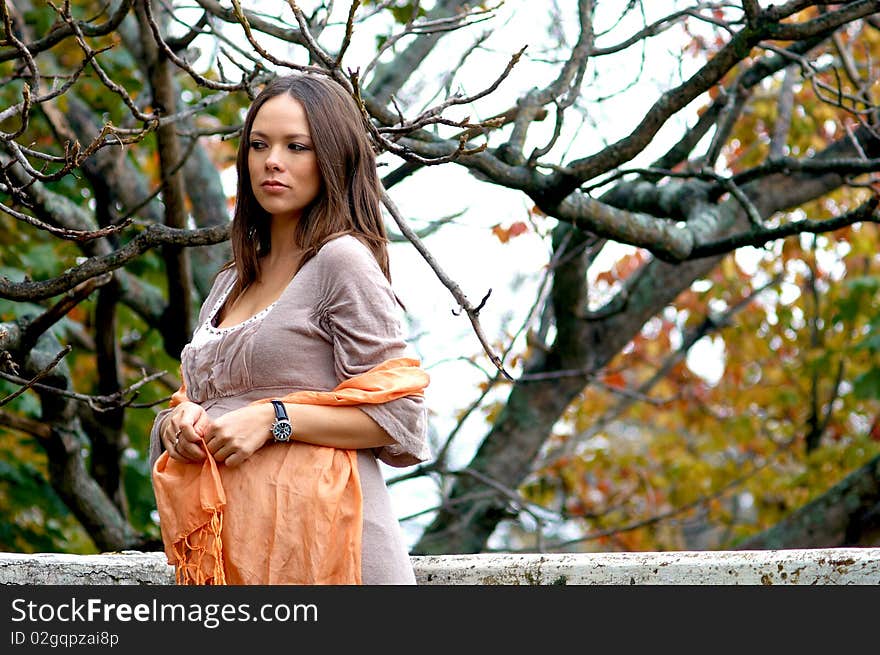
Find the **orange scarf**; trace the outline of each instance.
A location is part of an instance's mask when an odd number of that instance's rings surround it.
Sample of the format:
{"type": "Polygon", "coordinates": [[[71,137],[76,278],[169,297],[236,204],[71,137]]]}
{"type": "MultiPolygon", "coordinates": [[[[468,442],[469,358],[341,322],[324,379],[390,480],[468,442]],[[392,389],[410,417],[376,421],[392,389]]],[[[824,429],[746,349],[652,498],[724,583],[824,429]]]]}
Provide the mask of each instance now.
{"type": "MultiPolygon", "coordinates": [[[[210,453],[201,464],[181,463],[163,452],[154,465],[152,476],[166,556],[175,567],[177,584],[361,584],[362,501],[356,450],[339,449],[292,441],[288,444],[263,447],[238,467],[219,466],[210,453]],[[276,488],[274,493],[266,493],[267,486],[276,488]]],[[[430,379],[415,358],[390,359],[364,373],[343,382],[330,392],[298,391],[279,398],[284,402],[321,405],[345,406],[383,403],[410,395],[421,396],[430,379]]],[[[174,407],[187,399],[184,385],[173,394],[168,407],[174,407]]],[[[268,397],[251,404],[270,402],[268,397]]]]}

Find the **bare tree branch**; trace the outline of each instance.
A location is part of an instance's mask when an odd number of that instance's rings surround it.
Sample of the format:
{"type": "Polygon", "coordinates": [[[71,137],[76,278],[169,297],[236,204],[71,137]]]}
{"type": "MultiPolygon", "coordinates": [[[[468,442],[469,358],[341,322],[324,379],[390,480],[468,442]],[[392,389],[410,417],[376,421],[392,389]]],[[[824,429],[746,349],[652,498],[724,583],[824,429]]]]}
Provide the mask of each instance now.
{"type": "Polygon", "coordinates": [[[100,276],[91,278],[73,288],[51,307],[42,314],[32,319],[25,321],[22,327],[19,348],[23,351],[28,352],[35,346],[39,337],[53,325],[66,316],[69,311],[83,301],[95,290],[108,283],[111,279],[111,273],[106,273],[100,276]]]}
{"type": "Polygon", "coordinates": [[[700,244],[693,249],[688,258],[693,259],[715,256],[747,245],[759,247],[771,241],[802,233],[812,233],[817,234],[829,232],[861,222],[880,223],[880,214],[875,210],[880,202],[880,196],[875,195],[857,208],[831,219],[817,220],[806,219],[794,221],[776,228],[756,228],[748,232],[735,235],[710,243],[700,244]]]}
{"type": "Polygon", "coordinates": [[[426,248],[404,220],[396,206],[387,193],[383,192],[383,203],[396,222],[400,230],[419,252],[434,271],[438,278],[450,291],[462,310],[466,313],[483,348],[490,360],[507,379],[512,379],[505,369],[501,358],[494,353],[485,336],[479,321],[479,313],[480,307],[474,307],[457,284],[448,277],[439,266],[426,248]]]}
{"type": "MultiPolygon", "coordinates": [[[[98,25],[94,25],[89,21],[76,21],[74,25],[67,24],[55,25],[46,36],[27,44],[23,44],[29,54],[34,55],[50,49],[66,38],[74,35],[76,29],[83,35],[92,37],[110,34],[117,28],[127,15],[134,0],[121,0],[119,4],[107,21],[98,25]]],[[[16,59],[21,55],[21,51],[16,48],[7,50],[0,50],[0,62],[16,59]]]]}
{"type": "Polygon", "coordinates": [[[150,224],[118,250],[107,254],[90,258],[83,263],[69,269],[65,273],[50,280],[36,282],[27,280],[19,283],[12,282],[6,276],[0,276],[0,298],[15,300],[40,300],[58,295],[91,278],[120,267],[152,248],[162,245],[183,246],[191,247],[219,243],[229,238],[229,225],[190,230],[172,228],[162,225],[150,224]]]}
{"type": "Polygon", "coordinates": [[[777,104],[777,117],[774,127],[770,145],[769,159],[773,160],[781,158],[788,154],[786,144],[790,130],[794,104],[794,72],[793,67],[789,66],[785,70],[777,104]]]}
{"type": "Polygon", "coordinates": [[[46,377],[71,350],[72,348],[67,346],[58,353],[48,365],[41,370],[29,380],[22,379],[4,372],[0,372],[0,377],[20,383],[22,385],[19,389],[0,400],[0,406],[7,404],[37,384],[42,379],[46,377]]]}

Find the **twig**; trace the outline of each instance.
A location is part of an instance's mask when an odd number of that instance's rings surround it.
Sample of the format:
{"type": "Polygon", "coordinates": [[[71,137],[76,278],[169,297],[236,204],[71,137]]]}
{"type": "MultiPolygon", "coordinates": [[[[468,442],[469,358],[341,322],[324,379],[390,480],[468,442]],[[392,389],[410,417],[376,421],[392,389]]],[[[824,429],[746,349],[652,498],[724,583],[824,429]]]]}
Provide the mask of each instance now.
{"type": "Polygon", "coordinates": [[[855,209],[834,218],[819,220],[806,219],[793,221],[776,228],[754,229],[748,232],[738,234],[713,242],[696,245],[686,259],[692,260],[726,253],[747,245],[759,246],[771,241],[802,233],[821,233],[830,232],[860,222],[880,223],[880,216],[874,214],[880,200],[880,196],[875,195],[855,209]]]}
{"type": "Polygon", "coordinates": [[[474,308],[461,289],[441,268],[429,251],[411,229],[401,215],[398,209],[387,193],[383,189],[382,196],[382,201],[404,235],[414,246],[433,270],[438,278],[450,291],[462,310],[467,314],[475,333],[484,350],[489,358],[507,380],[513,380],[512,376],[506,371],[500,357],[494,353],[484,334],[478,318],[478,308],[474,308]]]}
{"type": "Polygon", "coordinates": [[[64,297],[43,313],[35,318],[26,322],[22,328],[19,347],[22,352],[29,352],[42,334],[63,317],[74,307],[84,300],[96,289],[108,283],[112,278],[112,273],[107,273],[88,280],[66,293],[64,297]]]}
{"type": "MultiPolygon", "coordinates": [[[[96,412],[103,412],[128,406],[137,395],[138,389],[151,381],[163,375],[167,372],[163,370],[145,377],[126,388],[108,395],[90,395],[73,392],[53,386],[41,384],[37,382],[28,381],[16,376],[0,371],[0,377],[9,381],[20,384],[27,384],[28,388],[35,388],[86,403],[96,412]],[[133,394],[131,399],[125,400],[126,395],[133,394]]],[[[66,346],[63,355],[70,351],[71,346],[66,346]]],[[[16,396],[25,390],[21,389],[16,392],[16,396]]],[[[0,405],[5,403],[1,400],[0,405]]]]}
{"type": "Polygon", "coordinates": [[[0,406],[5,405],[24,393],[29,389],[36,386],[43,386],[37,384],[39,380],[47,376],[72,349],[69,345],[63,348],[53,359],[50,363],[29,380],[27,380],[8,374],[4,372],[0,372],[0,377],[22,384],[21,388],[1,399],[0,400],[0,406]]]}

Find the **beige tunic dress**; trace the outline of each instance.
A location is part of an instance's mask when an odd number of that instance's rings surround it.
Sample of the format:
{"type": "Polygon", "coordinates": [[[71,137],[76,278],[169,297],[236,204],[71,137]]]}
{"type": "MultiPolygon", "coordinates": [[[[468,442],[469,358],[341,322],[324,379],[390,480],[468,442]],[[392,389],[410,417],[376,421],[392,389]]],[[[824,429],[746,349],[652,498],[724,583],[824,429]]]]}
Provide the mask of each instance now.
{"type": "MultiPolygon", "coordinates": [[[[326,243],[314,258],[305,263],[276,302],[245,322],[222,329],[212,325],[234,282],[236,273],[231,269],[220,272],[199,314],[197,330],[181,354],[181,368],[189,399],[201,405],[213,419],[258,399],[304,390],[330,391],[344,380],[365,372],[386,359],[411,355],[402,337],[399,308],[390,286],[368,248],[354,237],[346,235],[326,243]]],[[[407,397],[379,405],[361,406],[397,443],[381,448],[358,451],[358,465],[363,497],[362,578],[364,584],[415,584],[412,567],[377,458],[392,466],[409,466],[430,457],[426,442],[426,413],[422,398],[407,397]]],[[[159,430],[170,409],[158,413],[151,432],[151,466],[162,451],[159,430]]],[[[239,503],[247,503],[247,499],[227,498],[230,521],[239,503]]],[[[266,489],[275,494],[275,486],[266,489]]]]}

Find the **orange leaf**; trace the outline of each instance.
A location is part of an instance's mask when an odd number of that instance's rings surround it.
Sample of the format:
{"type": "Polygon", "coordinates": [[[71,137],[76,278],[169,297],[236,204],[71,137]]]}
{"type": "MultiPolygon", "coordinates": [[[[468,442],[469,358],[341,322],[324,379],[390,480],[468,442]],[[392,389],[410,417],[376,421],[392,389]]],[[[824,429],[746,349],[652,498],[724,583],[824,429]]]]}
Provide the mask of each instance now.
{"type": "Polygon", "coordinates": [[[498,224],[492,227],[492,233],[503,243],[507,243],[510,239],[520,235],[528,231],[528,227],[523,221],[517,221],[506,228],[498,224]]]}
{"type": "Polygon", "coordinates": [[[510,237],[509,235],[509,231],[501,226],[500,224],[496,224],[496,225],[492,227],[492,233],[498,238],[501,243],[507,243],[510,237]]]}
{"type": "Polygon", "coordinates": [[[615,372],[605,375],[603,380],[605,384],[611,387],[622,389],[626,386],[625,380],[621,372],[615,372]]]}

